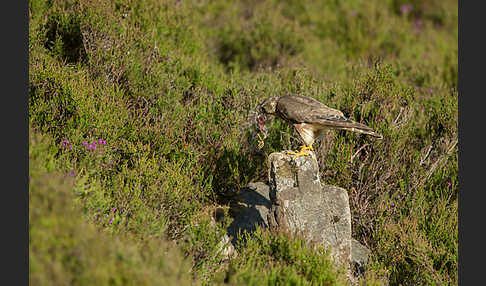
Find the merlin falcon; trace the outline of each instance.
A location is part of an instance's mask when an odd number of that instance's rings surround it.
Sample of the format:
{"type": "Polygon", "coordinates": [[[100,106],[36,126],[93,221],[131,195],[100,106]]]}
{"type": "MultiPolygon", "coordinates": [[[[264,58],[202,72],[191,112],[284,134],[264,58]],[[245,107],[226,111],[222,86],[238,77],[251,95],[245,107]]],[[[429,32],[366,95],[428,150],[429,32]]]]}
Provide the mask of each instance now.
{"type": "MultiPolygon", "coordinates": [[[[346,118],[342,112],[336,109],[331,108],[312,98],[301,95],[284,95],[280,96],[274,96],[267,99],[257,107],[256,125],[258,130],[263,133],[266,139],[268,131],[265,125],[266,115],[273,115],[281,118],[293,126],[305,144],[298,153],[288,151],[289,155],[304,156],[310,155],[304,150],[309,150],[313,151],[312,145],[317,138],[324,135],[326,129],[346,130],[369,135],[382,139],[382,135],[375,132],[369,127],[365,125],[346,118]]],[[[263,140],[259,145],[263,146],[263,140]]]]}

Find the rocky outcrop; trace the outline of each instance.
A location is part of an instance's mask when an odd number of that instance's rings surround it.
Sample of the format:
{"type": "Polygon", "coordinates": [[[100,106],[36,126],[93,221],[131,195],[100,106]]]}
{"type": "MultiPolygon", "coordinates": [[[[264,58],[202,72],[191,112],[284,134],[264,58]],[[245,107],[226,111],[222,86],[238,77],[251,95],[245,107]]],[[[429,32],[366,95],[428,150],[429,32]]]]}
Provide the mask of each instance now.
{"type": "Polygon", "coordinates": [[[327,246],[336,262],[348,268],[355,259],[358,266],[362,267],[366,263],[367,255],[362,248],[352,251],[353,244],[351,236],[351,219],[348,196],[345,189],[336,186],[320,184],[319,169],[314,152],[309,152],[310,156],[295,156],[281,152],[270,154],[267,161],[268,165],[268,184],[262,182],[252,183],[239,191],[238,197],[231,209],[234,219],[228,230],[234,241],[240,231],[253,232],[257,225],[277,231],[283,231],[303,235],[309,244],[327,246]]]}
{"type": "Polygon", "coordinates": [[[347,265],[351,259],[351,219],[347,191],[337,186],[323,186],[320,181],[318,165],[314,153],[310,152],[311,156],[293,156],[282,153],[272,153],[268,159],[269,169],[268,178],[269,176],[270,197],[272,204],[268,218],[269,227],[276,230],[303,234],[309,243],[323,244],[329,247],[333,258],[338,262],[347,265]]]}

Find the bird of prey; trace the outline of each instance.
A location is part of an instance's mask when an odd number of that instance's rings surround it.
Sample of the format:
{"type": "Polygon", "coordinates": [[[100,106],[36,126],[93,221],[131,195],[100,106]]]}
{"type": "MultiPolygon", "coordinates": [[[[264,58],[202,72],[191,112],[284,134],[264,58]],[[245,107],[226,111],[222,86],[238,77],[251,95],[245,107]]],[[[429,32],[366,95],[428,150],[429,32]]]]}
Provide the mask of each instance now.
{"type": "MultiPolygon", "coordinates": [[[[273,115],[281,118],[293,126],[298,133],[305,145],[301,147],[300,152],[288,152],[289,154],[297,156],[305,156],[310,155],[304,150],[309,150],[313,151],[312,145],[317,138],[324,135],[324,131],[327,129],[347,130],[369,135],[382,139],[382,135],[376,133],[369,127],[365,125],[351,120],[345,117],[341,111],[331,108],[312,98],[301,95],[284,95],[280,96],[274,96],[267,99],[260,104],[257,108],[256,126],[259,131],[263,133],[266,139],[268,131],[265,125],[266,115],[273,115]]],[[[263,147],[263,140],[259,145],[263,147]]]]}

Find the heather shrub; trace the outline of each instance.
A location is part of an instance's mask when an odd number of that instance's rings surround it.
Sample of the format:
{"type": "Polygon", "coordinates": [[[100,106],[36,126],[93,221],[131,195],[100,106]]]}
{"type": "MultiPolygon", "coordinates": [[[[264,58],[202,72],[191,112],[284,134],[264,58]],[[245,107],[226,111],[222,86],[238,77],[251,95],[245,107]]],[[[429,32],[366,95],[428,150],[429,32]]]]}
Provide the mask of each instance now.
{"type": "Polygon", "coordinates": [[[375,285],[386,279],[392,285],[457,284],[457,196],[458,192],[457,71],[457,1],[210,1],[138,1],[34,0],[29,2],[29,82],[30,234],[31,284],[91,284],[95,281],[117,284],[148,284],[152,282],[257,285],[346,285],[344,272],[331,264],[326,249],[313,250],[297,237],[260,231],[237,245],[239,255],[228,259],[221,255],[220,242],[232,217],[216,223],[212,220],[214,209],[227,209],[234,193],[250,182],[266,180],[266,155],[285,149],[295,149],[300,145],[297,136],[287,123],[273,119],[269,124],[269,135],[261,152],[255,150],[254,107],[268,96],[292,93],[308,95],[342,111],[347,117],[370,126],[385,137],[380,141],[357,133],[331,131],[314,145],[319,163],[322,182],[343,187],[349,192],[354,237],[373,251],[361,285],[375,285]],[[107,258],[102,265],[99,255],[107,258]]]}

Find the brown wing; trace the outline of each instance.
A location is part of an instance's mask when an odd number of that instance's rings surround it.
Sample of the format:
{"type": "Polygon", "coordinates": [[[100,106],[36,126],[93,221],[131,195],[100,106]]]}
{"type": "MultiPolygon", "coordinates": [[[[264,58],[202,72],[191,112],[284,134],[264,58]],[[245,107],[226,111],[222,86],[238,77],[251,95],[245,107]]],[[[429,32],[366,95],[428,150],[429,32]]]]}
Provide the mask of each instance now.
{"type": "Polygon", "coordinates": [[[277,111],[282,118],[293,123],[304,123],[315,124],[325,128],[343,129],[372,135],[377,137],[381,137],[381,135],[374,133],[371,128],[363,124],[355,122],[345,117],[341,111],[331,108],[316,100],[315,99],[300,95],[284,95],[279,98],[277,105],[277,111]]]}
{"type": "Polygon", "coordinates": [[[341,123],[353,122],[346,118],[341,111],[331,108],[316,100],[315,99],[300,95],[285,95],[280,97],[277,103],[277,110],[283,118],[294,123],[314,123],[322,125],[333,125],[341,123]]]}

